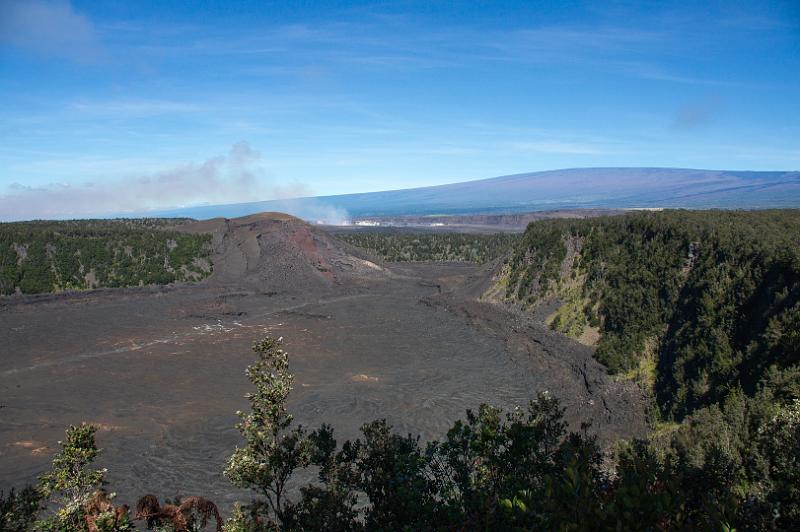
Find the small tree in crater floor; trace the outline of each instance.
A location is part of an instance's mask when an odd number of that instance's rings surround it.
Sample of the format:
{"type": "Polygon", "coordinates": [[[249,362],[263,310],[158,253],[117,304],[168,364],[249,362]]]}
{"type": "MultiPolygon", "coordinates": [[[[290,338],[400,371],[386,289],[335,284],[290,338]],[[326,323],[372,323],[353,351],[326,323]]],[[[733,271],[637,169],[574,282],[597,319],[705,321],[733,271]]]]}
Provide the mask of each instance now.
{"type": "MultiPolygon", "coordinates": [[[[288,370],[288,355],[281,347],[281,339],[267,338],[256,343],[252,348],[258,356],[258,361],[247,368],[246,374],[257,390],[246,395],[250,405],[250,412],[236,412],[241,421],[236,426],[245,440],[245,447],[237,448],[229,460],[224,474],[234,485],[252,490],[265,498],[269,512],[280,524],[286,520],[286,512],[289,505],[286,500],[286,485],[294,470],[310,465],[312,446],[302,426],[289,430],[294,417],[287,411],[286,402],[293,385],[293,376],[288,370]]],[[[264,523],[267,528],[271,523],[264,523]]]]}

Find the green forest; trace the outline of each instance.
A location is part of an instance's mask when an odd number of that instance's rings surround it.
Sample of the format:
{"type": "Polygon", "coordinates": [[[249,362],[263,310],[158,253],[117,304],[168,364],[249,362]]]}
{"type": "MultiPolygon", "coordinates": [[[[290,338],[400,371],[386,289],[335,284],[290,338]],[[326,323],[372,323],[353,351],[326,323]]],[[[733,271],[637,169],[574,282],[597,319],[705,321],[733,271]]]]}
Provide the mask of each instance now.
{"type": "Polygon", "coordinates": [[[749,212],[690,211],[638,212],[623,216],[578,220],[551,220],[531,224],[507,261],[503,282],[508,298],[529,307],[551,297],[564,301],[551,326],[575,336],[586,327],[596,327],[601,332],[595,356],[619,376],[646,373],[663,420],[680,420],[703,409],[758,397],[785,402],[797,397],[800,390],[800,210],[774,210],[749,212]]]}
{"type": "Polygon", "coordinates": [[[377,232],[360,232],[338,233],[337,238],[355,246],[366,249],[388,261],[405,262],[436,261],[467,261],[481,263],[493,260],[505,254],[519,239],[521,235],[504,233],[486,235],[438,232],[432,233],[377,232]]]}
{"type": "Polygon", "coordinates": [[[202,279],[211,272],[209,235],[192,235],[175,231],[175,226],[189,221],[181,219],[119,219],[109,220],[36,221],[0,224],[0,294],[34,294],[103,287],[121,287],[158,284],[202,279]]]}

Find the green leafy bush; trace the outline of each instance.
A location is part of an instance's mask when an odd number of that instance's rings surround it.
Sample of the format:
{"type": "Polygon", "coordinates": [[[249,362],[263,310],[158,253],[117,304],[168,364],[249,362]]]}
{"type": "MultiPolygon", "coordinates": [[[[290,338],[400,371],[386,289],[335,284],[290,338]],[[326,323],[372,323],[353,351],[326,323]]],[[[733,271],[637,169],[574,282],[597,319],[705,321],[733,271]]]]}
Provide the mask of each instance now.
{"type": "Polygon", "coordinates": [[[105,469],[91,469],[92,464],[100,452],[95,443],[96,428],[90,425],[83,424],[78,426],[70,426],[66,432],[66,440],[59,442],[60,450],[52,460],[51,470],[41,476],[39,486],[41,494],[58,508],[55,515],[37,523],[37,528],[44,530],[57,530],[66,532],[86,530],[83,515],[83,508],[91,499],[93,494],[104,484],[105,469]]]}
{"type": "Polygon", "coordinates": [[[24,532],[30,530],[35,522],[42,505],[42,496],[41,492],[33,487],[29,486],[19,491],[12,489],[6,495],[0,490],[0,530],[11,532],[24,532]]]}

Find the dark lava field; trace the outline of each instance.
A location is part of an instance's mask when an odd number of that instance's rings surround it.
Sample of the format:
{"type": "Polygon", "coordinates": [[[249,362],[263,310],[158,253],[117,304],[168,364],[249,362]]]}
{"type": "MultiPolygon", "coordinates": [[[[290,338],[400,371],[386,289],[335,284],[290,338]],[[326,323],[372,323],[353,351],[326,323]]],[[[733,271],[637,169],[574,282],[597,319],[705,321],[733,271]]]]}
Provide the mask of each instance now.
{"type": "Polygon", "coordinates": [[[86,421],[98,425],[98,443],[104,450],[98,465],[108,468],[110,487],[128,504],[147,492],[166,497],[202,494],[222,505],[248,497],[232,488],[222,475],[226,460],[240,440],[234,412],[248,407],[244,395],[251,389],[244,368],[255,359],[250,346],[265,335],[282,336],[296,380],[289,406],[299,423],[313,428],[324,422],[333,424],[338,441],[356,437],[363,422],[384,417],[400,432],[420,433],[423,439],[440,438],[455,419],[484,402],[503,407],[522,406],[545,389],[562,400],[572,429],[587,420],[603,442],[645,433],[643,402],[635,385],[612,379],[592,358],[592,349],[551,331],[534,316],[477,300],[482,287],[489,284],[492,268],[466,264],[386,264],[344,244],[318,229],[284,215],[266,214],[239,219],[198,222],[185,230],[214,233],[214,275],[199,284],[152,288],[101,290],[64,295],[13,297],[0,300],[0,486],[7,488],[32,482],[46,468],[66,426],[86,421]]]}

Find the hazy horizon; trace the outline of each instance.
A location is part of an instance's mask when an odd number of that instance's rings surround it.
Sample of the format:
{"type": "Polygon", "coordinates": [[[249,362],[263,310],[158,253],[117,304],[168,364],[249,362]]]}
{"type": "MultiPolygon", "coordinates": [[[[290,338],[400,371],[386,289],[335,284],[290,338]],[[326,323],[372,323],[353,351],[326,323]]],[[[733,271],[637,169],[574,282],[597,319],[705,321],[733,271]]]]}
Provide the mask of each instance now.
{"type": "MultiPolygon", "coordinates": [[[[800,207],[800,171],[728,171],[698,169],[609,167],[562,169],[518,174],[429,186],[335,195],[295,197],[227,203],[206,203],[149,210],[109,212],[96,216],[53,216],[57,219],[172,217],[201,219],[233,218],[266,212],[284,212],[311,222],[329,225],[348,225],[356,219],[403,216],[515,214],[557,210],[702,209],[748,209],[752,210],[800,207]]],[[[22,221],[29,219],[17,213],[0,212],[0,221],[22,221]]]]}
{"type": "Polygon", "coordinates": [[[561,3],[539,7],[525,3],[338,3],[300,6],[283,2],[194,5],[189,3],[10,0],[0,4],[0,114],[4,121],[0,170],[0,218],[95,216],[192,206],[405,189],[562,168],[655,167],[790,171],[800,168],[800,63],[796,51],[800,38],[800,7],[794,2],[721,2],[690,6],[676,2],[561,3]]]}

